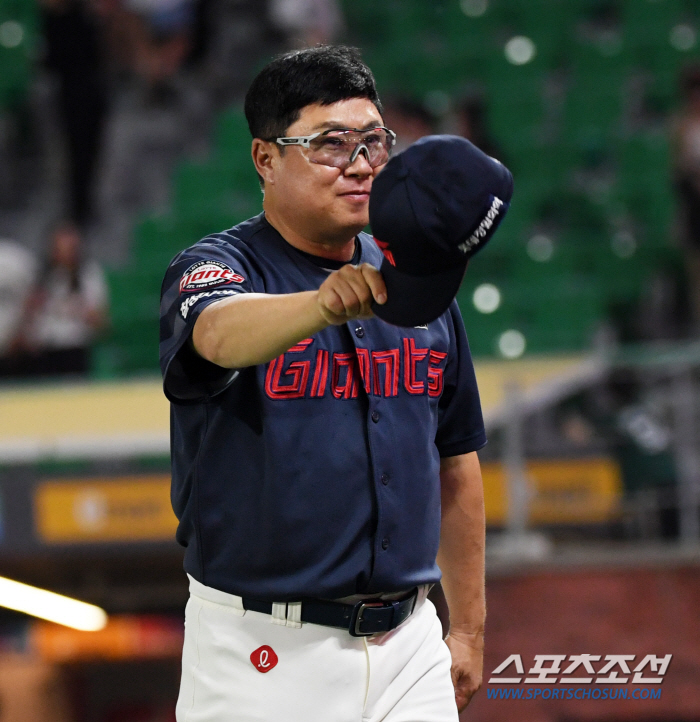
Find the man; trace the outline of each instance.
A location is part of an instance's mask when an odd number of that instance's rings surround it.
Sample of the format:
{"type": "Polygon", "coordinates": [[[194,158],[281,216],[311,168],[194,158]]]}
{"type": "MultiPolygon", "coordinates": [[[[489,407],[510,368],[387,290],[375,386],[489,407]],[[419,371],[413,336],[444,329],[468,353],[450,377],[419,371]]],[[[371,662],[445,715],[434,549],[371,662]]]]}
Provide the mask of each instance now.
{"type": "Polygon", "coordinates": [[[246,114],[253,138],[252,157],[264,191],[263,214],[224,233],[212,235],[175,257],[166,274],[162,295],[161,356],[165,391],[172,404],[173,506],[179,518],[178,540],[186,547],[185,568],[190,577],[182,681],[177,713],[179,722],[253,720],[321,722],[380,721],[454,722],[481,683],[484,615],[484,510],[477,450],[486,442],[471,358],[456,302],[434,322],[414,328],[390,325],[373,315],[372,304],[387,304],[387,288],[378,269],[383,253],[365,233],[371,184],[389,158],[393,137],[384,124],[373,77],[353,48],[319,47],[283,55],[260,72],[246,96],[246,114]],[[440,572],[451,612],[451,631],[444,644],[434,606],[424,598],[440,572]]]}

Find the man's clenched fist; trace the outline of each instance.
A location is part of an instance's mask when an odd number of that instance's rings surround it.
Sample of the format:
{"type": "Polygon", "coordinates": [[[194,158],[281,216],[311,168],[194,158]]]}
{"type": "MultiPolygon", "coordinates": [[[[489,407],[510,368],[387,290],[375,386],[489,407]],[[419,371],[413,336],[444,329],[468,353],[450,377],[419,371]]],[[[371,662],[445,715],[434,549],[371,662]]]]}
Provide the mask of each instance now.
{"type": "Polygon", "coordinates": [[[365,263],[359,266],[346,265],[331,273],[319,289],[318,298],[319,311],[325,320],[331,325],[340,325],[354,318],[367,318],[372,317],[371,305],[374,300],[379,304],[384,304],[387,299],[386,287],[381,273],[372,265],[365,263]]]}

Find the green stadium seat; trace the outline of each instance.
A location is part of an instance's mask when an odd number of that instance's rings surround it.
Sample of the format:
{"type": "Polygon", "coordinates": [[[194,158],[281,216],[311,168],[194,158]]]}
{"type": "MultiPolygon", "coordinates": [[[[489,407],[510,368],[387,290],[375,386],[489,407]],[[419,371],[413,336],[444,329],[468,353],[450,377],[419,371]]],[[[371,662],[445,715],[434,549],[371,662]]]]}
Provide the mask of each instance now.
{"type": "Polygon", "coordinates": [[[35,50],[38,34],[39,21],[37,4],[32,0],[0,0],[0,25],[7,23],[16,23],[19,31],[18,42],[10,45],[0,45],[0,108],[10,108],[18,106],[26,95],[35,64],[35,50]]]}
{"type": "Polygon", "coordinates": [[[226,112],[219,118],[215,132],[215,153],[217,158],[229,162],[233,160],[239,163],[247,162],[250,166],[251,137],[245,117],[242,111],[237,109],[226,112]]]}
{"type": "Polygon", "coordinates": [[[507,153],[520,148],[531,148],[540,142],[540,129],[545,116],[544,95],[544,75],[526,67],[515,67],[500,58],[490,65],[487,84],[487,96],[489,128],[507,153]]]}
{"type": "Polygon", "coordinates": [[[261,211],[261,192],[251,160],[247,159],[245,165],[218,160],[202,164],[186,162],[181,164],[175,175],[173,204],[176,214],[184,218],[205,220],[215,216],[227,215],[231,220],[223,227],[229,227],[261,211]]]}
{"type": "Polygon", "coordinates": [[[111,303],[110,316],[111,324],[106,338],[95,347],[93,358],[94,374],[101,377],[141,372],[154,372],[158,366],[158,349],[160,286],[165,268],[149,268],[141,264],[121,270],[107,273],[111,303]]]}
{"type": "Polygon", "coordinates": [[[650,50],[653,52],[660,48],[669,44],[669,33],[674,26],[684,20],[686,3],[681,0],[624,0],[622,4],[623,9],[622,17],[625,39],[636,47],[646,52],[650,50]]]}
{"type": "Polygon", "coordinates": [[[111,307],[111,316],[114,327],[118,329],[125,325],[144,321],[149,322],[158,319],[159,313],[160,286],[165,269],[147,269],[143,270],[139,267],[138,269],[127,269],[108,273],[111,307]]]}
{"type": "Polygon", "coordinates": [[[514,0],[510,2],[494,4],[494,12],[500,25],[499,33],[504,42],[509,38],[518,35],[526,36],[534,42],[536,49],[536,56],[526,67],[546,70],[559,67],[565,58],[571,40],[576,14],[572,13],[570,3],[554,0],[514,0]]]}
{"type": "Polygon", "coordinates": [[[596,73],[574,75],[566,97],[563,121],[563,131],[566,137],[580,150],[584,151],[592,147],[604,147],[620,136],[623,106],[623,77],[619,75],[615,78],[601,82],[603,75],[596,73]]]}
{"type": "Polygon", "coordinates": [[[482,314],[475,310],[472,300],[475,284],[470,278],[466,279],[458,295],[458,301],[464,318],[471,349],[475,355],[497,355],[499,337],[507,330],[518,330],[525,336],[528,351],[540,353],[563,351],[579,351],[589,348],[593,334],[605,316],[604,307],[596,288],[590,281],[560,277],[551,279],[549,284],[538,286],[522,282],[512,282],[499,285],[502,295],[502,304],[494,313],[482,314]]]}

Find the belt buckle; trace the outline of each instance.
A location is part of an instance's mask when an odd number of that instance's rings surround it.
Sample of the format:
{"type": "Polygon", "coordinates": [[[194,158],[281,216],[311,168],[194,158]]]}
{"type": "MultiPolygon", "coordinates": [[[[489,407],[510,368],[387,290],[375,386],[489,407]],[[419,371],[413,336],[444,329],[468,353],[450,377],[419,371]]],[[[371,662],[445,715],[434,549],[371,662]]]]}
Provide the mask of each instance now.
{"type": "Polygon", "coordinates": [[[381,601],[376,602],[358,602],[353,609],[352,616],[350,621],[349,630],[350,635],[356,637],[363,637],[370,636],[377,632],[363,632],[359,629],[363,621],[362,617],[364,610],[369,607],[381,607],[388,606],[385,602],[381,601]]]}

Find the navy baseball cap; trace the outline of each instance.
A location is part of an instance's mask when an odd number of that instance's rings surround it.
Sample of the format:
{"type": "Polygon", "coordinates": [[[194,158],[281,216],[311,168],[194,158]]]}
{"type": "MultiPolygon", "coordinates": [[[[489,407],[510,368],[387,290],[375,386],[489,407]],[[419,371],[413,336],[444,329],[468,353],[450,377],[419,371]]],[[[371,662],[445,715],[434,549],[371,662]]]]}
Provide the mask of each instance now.
{"type": "Polygon", "coordinates": [[[380,269],[386,283],[388,300],[384,305],[373,303],[372,310],[380,318],[397,326],[418,326],[434,321],[447,309],[454,298],[464,275],[469,258],[486,244],[505,215],[513,193],[513,177],[506,167],[480,150],[465,138],[447,134],[424,137],[390,160],[373,182],[369,206],[370,223],[375,240],[385,256],[380,269]]]}

